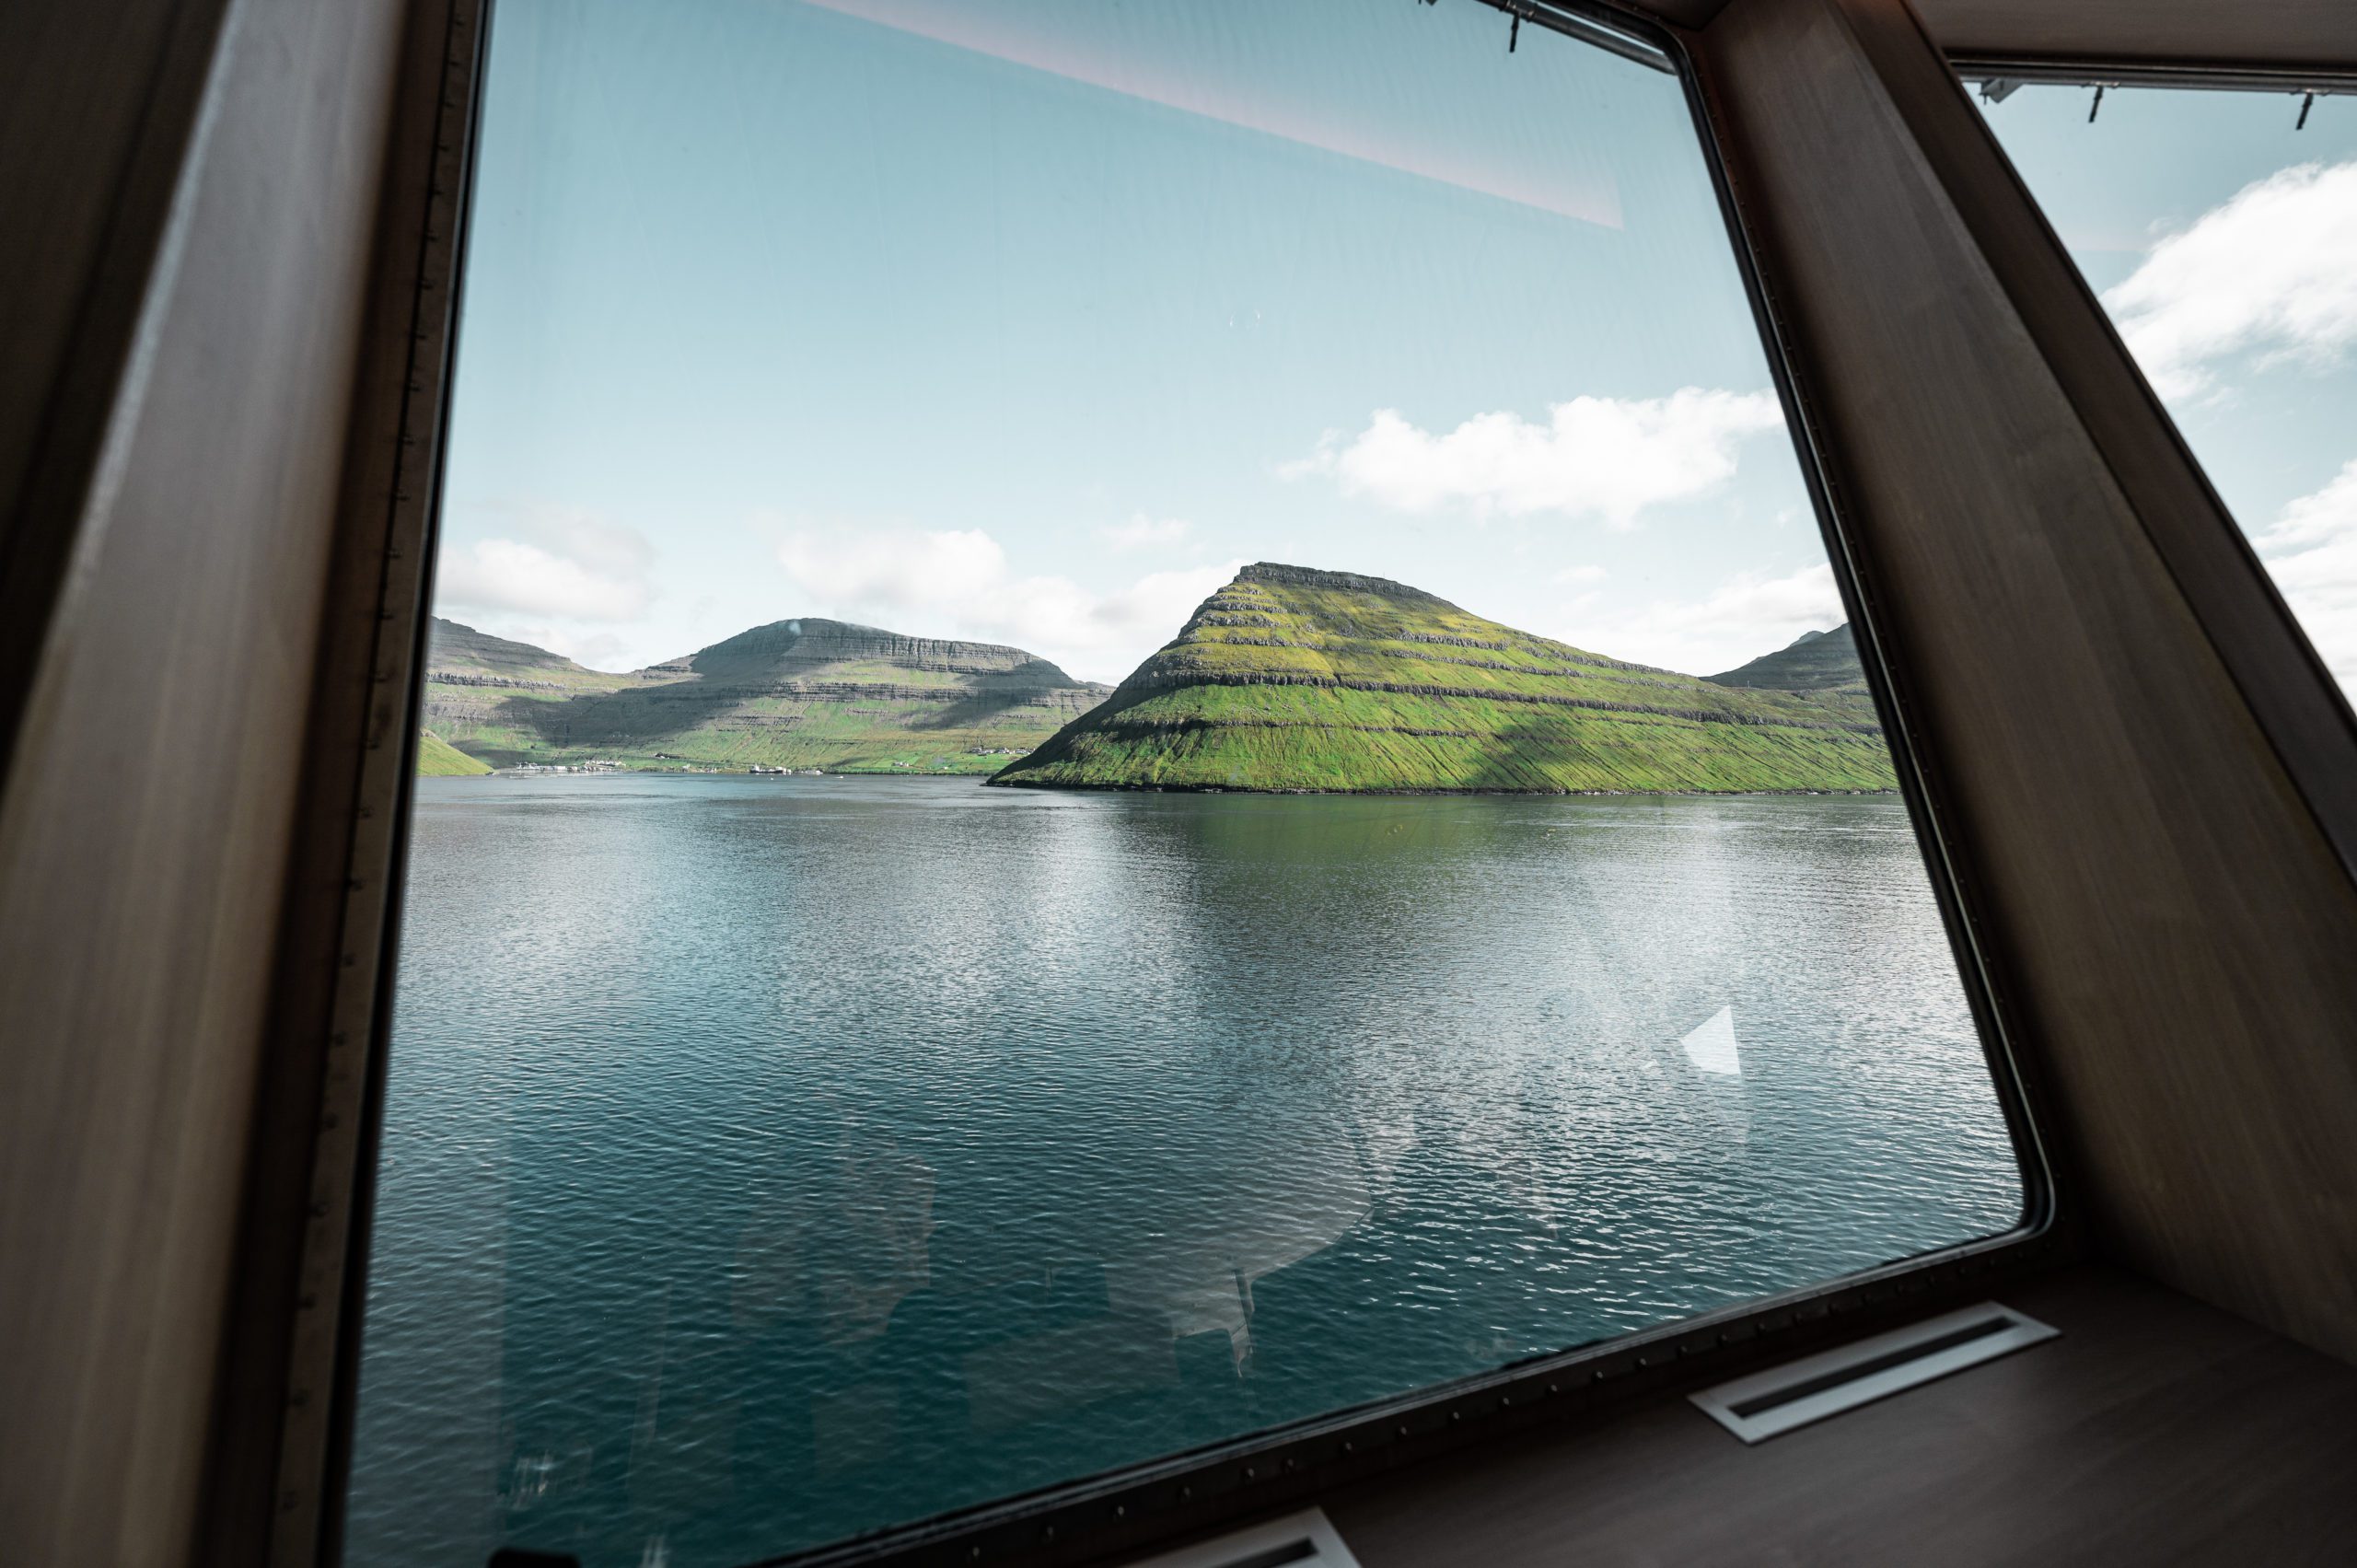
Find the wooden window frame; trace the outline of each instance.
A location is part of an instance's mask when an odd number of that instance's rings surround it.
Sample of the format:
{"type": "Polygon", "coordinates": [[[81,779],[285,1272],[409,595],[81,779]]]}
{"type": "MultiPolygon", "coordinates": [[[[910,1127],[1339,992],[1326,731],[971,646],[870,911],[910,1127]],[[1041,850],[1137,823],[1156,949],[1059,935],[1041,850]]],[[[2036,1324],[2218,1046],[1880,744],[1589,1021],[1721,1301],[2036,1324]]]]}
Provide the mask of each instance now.
{"type": "MultiPolygon", "coordinates": [[[[271,1561],[288,1566],[337,1561],[363,1327],[369,1212],[381,1124],[406,821],[410,808],[466,210],[481,100],[489,0],[438,0],[417,29],[394,152],[375,331],[348,467],[346,517],[323,647],[308,853],[340,856],[332,895],[297,884],[289,918],[288,985],[277,1050],[318,1054],[317,1070],[296,1076],[263,1130],[308,1154],[300,1255],[258,1275],[261,1297],[285,1291],[284,1311],[261,1310],[246,1354],[275,1398],[271,1561]]],[[[1679,76],[1873,690],[2014,1143],[2026,1194],[2022,1225],[2003,1234],[1499,1370],[773,1560],[803,1566],[1081,1562],[1283,1508],[1341,1484],[1538,1425],[1572,1421],[1984,1296],[2006,1281],[2079,1257],[2084,1241],[2061,1158],[2041,1132],[2050,1119],[2026,1018],[2018,1016],[1938,749],[1921,732],[1922,702],[1890,630],[1905,611],[1876,591],[1833,435],[1818,411],[1801,342],[1776,294],[1730,144],[1732,121],[1690,33],[1601,0],[1484,0],[1527,20],[1602,23],[1664,51],[1679,76]]],[[[2245,637],[2243,685],[2297,776],[2312,784],[2336,755],[2325,709],[2286,676],[2279,637],[2245,637]]],[[[2328,784],[2311,788],[2310,801],[2345,858],[2357,835],[2357,812],[2328,784]]],[[[2223,647],[2250,624],[2247,600],[2210,628],[2223,647]]]]}

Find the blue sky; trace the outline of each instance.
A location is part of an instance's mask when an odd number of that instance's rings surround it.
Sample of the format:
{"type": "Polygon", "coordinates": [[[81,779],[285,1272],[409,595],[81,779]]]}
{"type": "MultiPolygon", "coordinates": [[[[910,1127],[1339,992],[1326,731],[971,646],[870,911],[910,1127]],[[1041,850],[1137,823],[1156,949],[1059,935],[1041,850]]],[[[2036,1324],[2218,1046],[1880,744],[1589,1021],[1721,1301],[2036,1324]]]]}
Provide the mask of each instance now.
{"type": "MultiPolygon", "coordinates": [[[[812,614],[1021,645],[1096,679],[1119,679],[1243,561],[1271,559],[1397,576],[1497,619],[1604,653],[1708,673],[1839,619],[1838,600],[1678,87],[1670,77],[1533,29],[1509,56],[1503,17],[1470,1],[1028,0],[505,0],[498,10],[468,273],[438,597],[444,613],[617,669],[656,662],[769,621],[812,614]]],[[[2264,333],[2227,349],[2174,331],[2189,428],[2235,504],[2277,516],[2351,458],[2339,348],[2286,358],[2264,333]]],[[[2033,181],[2041,158],[2076,183],[2063,231],[2100,287],[2129,280],[2157,244],[2297,155],[2347,157],[2357,102],[2329,101],[2279,155],[2258,130],[2142,181],[2076,174],[2084,149],[2058,88],[2055,112],[2020,93],[1992,120],[2033,181]]],[[[2112,134],[2117,94],[2094,132],[2133,154],[2152,143],[2112,134]]]]}

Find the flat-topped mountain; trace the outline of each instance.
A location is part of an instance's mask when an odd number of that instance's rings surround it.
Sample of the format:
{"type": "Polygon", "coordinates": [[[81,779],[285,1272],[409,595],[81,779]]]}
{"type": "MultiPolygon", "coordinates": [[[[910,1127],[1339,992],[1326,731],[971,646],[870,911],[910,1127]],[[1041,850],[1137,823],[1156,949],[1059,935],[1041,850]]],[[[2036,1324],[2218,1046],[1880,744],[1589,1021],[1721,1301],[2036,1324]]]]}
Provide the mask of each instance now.
{"type": "Polygon", "coordinates": [[[436,620],[427,680],[427,729],[468,755],[499,765],[610,761],[633,764],[987,773],[1105,697],[1109,687],[1075,680],[1056,665],[1016,647],[923,638],[830,620],[805,617],[757,627],[683,657],[625,675],[591,671],[549,652],[436,620]]]}
{"type": "Polygon", "coordinates": [[[1204,601],[1174,640],[1146,660],[1107,700],[992,779],[1004,785],[1271,790],[1562,791],[1736,791],[1892,788],[1896,780],[1874,708],[1863,691],[1754,691],[1625,663],[1482,619],[1425,591],[1379,578],[1260,563],[1204,601]]]}
{"type": "Polygon", "coordinates": [[[761,688],[792,686],[798,682],[867,679],[888,683],[943,687],[971,680],[1019,690],[1073,690],[1082,685],[1052,663],[1018,648],[998,645],[920,638],[866,626],[818,618],[801,618],[760,626],[641,674],[761,688]]]}
{"type": "Polygon", "coordinates": [[[1846,622],[1829,632],[1806,632],[1787,646],[1751,660],[1735,669],[1707,678],[1714,683],[1725,686],[1791,691],[1822,691],[1842,687],[1865,691],[1865,679],[1851,626],[1846,622]]]}

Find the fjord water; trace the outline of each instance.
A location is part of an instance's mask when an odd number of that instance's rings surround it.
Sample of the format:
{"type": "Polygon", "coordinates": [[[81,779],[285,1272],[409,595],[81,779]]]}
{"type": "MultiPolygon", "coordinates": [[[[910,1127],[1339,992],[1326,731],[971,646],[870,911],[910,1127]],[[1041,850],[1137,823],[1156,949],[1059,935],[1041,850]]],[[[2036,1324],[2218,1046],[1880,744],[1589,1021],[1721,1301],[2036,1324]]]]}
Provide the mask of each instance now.
{"type": "Polygon", "coordinates": [[[1267,1427],[2008,1228],[2022,1202],[2014,1161],[1903,806],[1889,796],[1387,797],[1069,794],[986,789],[968,780],[610,776],[420,780],[372,1259],[346,1560],[386,1568],[482,1562],[498,1543],[578,1553],[590,1565],[738,1563],[1267,1427]]]}

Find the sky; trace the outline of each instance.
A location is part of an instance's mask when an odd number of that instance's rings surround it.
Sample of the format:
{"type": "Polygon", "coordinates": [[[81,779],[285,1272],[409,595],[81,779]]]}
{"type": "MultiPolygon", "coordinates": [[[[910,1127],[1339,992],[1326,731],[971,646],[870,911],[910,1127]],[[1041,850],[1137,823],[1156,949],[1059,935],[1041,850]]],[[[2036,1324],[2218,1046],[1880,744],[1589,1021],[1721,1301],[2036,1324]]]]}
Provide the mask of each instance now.
{"type": "MultiPolygon", "coordinates": [[[[1013,643],[1089,679],[1120,680],[1242,563],[1262,559],[1397,577],[1498,621],[1619,657],[1709,674],[1841,620],[1839,598],[1681,91],[1673,77],[1533,28],[1508,54],[1504,17],[1471,0],[504,0],[496,14],[467,265],[436,597],[440,613],[614,670],[646,666],[775,620],[826,615],[916,634],[1013,643]]],[[[2115,92],[2093,128],[2065,89],[2024,89],[1991,121],[2149,364],[2205,463],[2280,572],[2331,576],[2357,497],[2347,356],[2357,312],[2333,268],[2285,263],[2287,235],[2318,233],[2350,258],[2357,100],[2323,101],[2297,138],[2272,97],[2198,134],[2115,92]]]]}

